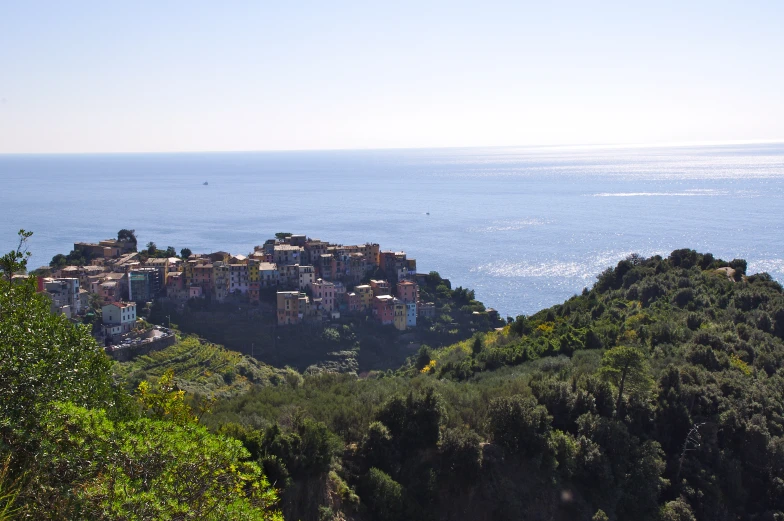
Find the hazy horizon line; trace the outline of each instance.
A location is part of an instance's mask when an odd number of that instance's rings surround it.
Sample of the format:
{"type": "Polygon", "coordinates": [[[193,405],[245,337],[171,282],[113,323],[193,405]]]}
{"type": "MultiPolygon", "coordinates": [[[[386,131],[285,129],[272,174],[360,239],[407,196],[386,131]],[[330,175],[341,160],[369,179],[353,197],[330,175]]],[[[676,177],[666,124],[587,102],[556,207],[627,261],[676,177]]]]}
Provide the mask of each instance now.
{"type": "Polygon", "coordinates": [[[315,152],[356,152],[422,150],[495,149],[546,149],[550,150],[565,149],[616,149],[702,147],[744,145],[784,144],[784,138],[771,139],[700,141],[689,141],[642,143],[610,143],[556,144],[502,145],[471,145],[404,147],[324,148],[256,149],[190,150],[150,151],[107,151],[103,152],[91,151],[59,152],[0,152],[0,156],[49,156],[102,155],[170,155],[203,154],[262,153],[315,152]]]}

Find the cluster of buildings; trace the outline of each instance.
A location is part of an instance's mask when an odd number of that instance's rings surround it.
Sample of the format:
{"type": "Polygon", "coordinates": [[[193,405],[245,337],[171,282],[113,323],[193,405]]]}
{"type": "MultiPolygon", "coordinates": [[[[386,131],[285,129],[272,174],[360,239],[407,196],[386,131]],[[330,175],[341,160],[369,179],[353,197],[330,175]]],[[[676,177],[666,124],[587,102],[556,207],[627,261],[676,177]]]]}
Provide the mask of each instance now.
{"type": "Polygon", "coordinates": [[[96,295],[103,306],[103,319],[107,335],[127,331],[136,319],[136,306],[163,296],[177,300],[204,298],[219,302],[233,296],[242,296],[252,303],[260,302],[262,293],[275,294],[277,322],[280,326],[340,318],[341,314],[367,314],[382,324],[392,325],[401,330],[416,326],[417,317],[429,317],[435,313],[434,304],[420,301],[417,282],[416,261],[407,257],[404,252],[384,251],[375,243],[346,246],[309,238],[304,235],[291,235],[283,238],[268,240],[248,255],[233,255],[222,251],[206,254],[193,254],[188,258],[147,258],[129,249],[126,242],[108,240],[97,243],[76,243],[73,248],[91,260],[87,266],[66,266],[52,277],[39,279],[39,289],[52,296],[53,311],[73,316],[83,313],[89,308],[89,294],[96,295]]]}

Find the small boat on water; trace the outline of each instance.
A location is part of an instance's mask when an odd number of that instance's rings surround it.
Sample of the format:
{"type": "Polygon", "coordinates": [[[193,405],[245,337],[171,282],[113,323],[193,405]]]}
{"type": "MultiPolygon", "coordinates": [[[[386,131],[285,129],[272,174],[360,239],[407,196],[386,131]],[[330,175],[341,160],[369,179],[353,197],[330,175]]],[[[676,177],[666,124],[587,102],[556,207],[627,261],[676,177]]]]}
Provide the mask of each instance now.
{"type": "Polygon", "coordinates": [[[207,184],[208,186],[208,182],[206,181],[202,184],[206,186],[207,184]]]}

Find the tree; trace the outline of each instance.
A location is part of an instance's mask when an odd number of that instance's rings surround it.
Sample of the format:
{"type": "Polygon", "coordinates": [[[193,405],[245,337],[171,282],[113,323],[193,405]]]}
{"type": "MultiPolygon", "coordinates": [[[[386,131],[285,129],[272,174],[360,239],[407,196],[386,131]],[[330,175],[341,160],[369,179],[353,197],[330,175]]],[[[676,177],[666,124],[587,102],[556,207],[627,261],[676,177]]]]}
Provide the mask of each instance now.
{"type": "Polygon", "coordinates": [[[472,353],[473,355],[477,355],[481,352],[483,348],[482,339],[480,335],[476,335],[472,344],[472,353]]]}
{"type": "Polygon", "coordinates": [[[0,273],[10,282],[14,274],[19,273],[26,273],[27,263],[31,254],[28,250],[27,242],[33,233],[21,229],[18,233],[19,242],[15,250],[11,251],[0,258],[0,273]]]}
{"type": "Polygon", "coordinates": [[[548,441],[552,419],[544,406],[539,405],[534,397],[524,397],[520,395],[499,398],[492,401],[489,408],[490,430],[494,442],[500,445],[513,454],[521,454],[531,456],[545,452],[548,447],[548,441]]]}
{"type": "Polygon", "coordinates": [[[415,367],[419,372],[421,370],[430,363],[432,355],[431,350],[425,343],[419,349],[415,363],[415,367]]]}
{"type": "Polygon", "coordinates": [[[276,234],[275,232],[275,236],[278,240],[282,240],[291,236],[292,234],[293,233],[285,232],[277,232],[276,234]]]}
{"type": "Polygon", "coordinates": [[[176,251],[174,247],[170,246],[169,245],[165,251],[165,255],[167,258],[176,256],[176,251]]]}
{"type": "Polygon", "coordinates": [[[667,502],[665,506],[661,508],[660,515],[660,519],[663,521],[694,521],[695,517],[689,503],[682,497],[674,501],[667,502]]]}
{"type": "Polygon", "coordinates": [[[157,250],[157,245],[153,242],[151,241],[147,243],[146,247],[147,251],[150,256],[154,256],[156,254],[157,250]]]}
{"type": "Polygon", "coordinates": [[[365,480],[363,480],[361,489],[362,497],[366,499],[373,518],[383,521],[392,521],[403,518],[403,511],[405,505],[403,487],[395,481],[387,474],[376,468],[371,468],[365,480]]]}
{"type": "Polygon", "coordinates": [[[183,260],[187,260],[193,252],[188,248],[182,248],[180,251],[180,256],[183,260]]]}
{"type": "Polygon", "coordinates": [[[135,234],[135,230],[121,229],[118,233],[117,237],[118,241],[123,242],[127,242],[133,244],[134,249],[136,248],[137,240],[135,234]]]}
{"type": "Polygon", "coordinates": [[[56,254],[52,259],[49,264],[50,267],[54,269],[59,269],[63,268],[68,265],[68,260],[66,256],[62,254],[56,254]]]}
{"type": "Polygon", "coordinates": [[[21,283],[10,283],[10,275],[25,270],[27,262],[26,240],[33,234],[21,230],[19,247],[0,258],[0,267],[5,279],[0,281],[0,434],[7,439],[13,433],[25,428],[36,418],[38,408],[45,404],[56,401],[68,401],[87,406],[94,406],[108,403],[112,394],[110,370],[111,362],[91,336],[87,327],[74,325],[62,315],[53,315],[50,311],[50,302],[47,296],[37,293],[34,281],[30,278],[21,283]]]}
{"type": "Polygon", "coordinates": [[[387,427],[392,437],[399,446],[401,452],[405,455],[417,450],[435,447],[439,439],[440,426],[445,420],[445,411],[441,397],[430,387],[423,393],[410,392],[405,399],[399,396],[392,398],[382,407],[377,416],[378,420],[387,427]]]}
{"type": "Polygon", "coordinates": [[[446,429],[439,444],[442,463],[442,473],[452,479],[466,483],[472,483],[478,476],[481,469],[481,440],[475,432],[465,428],[446,429]]]}
{"type": "Polygon", "coordinates": [[[605,352],[598,372],[601,377],[615,386],[618,390],[618,395],[616,403],[616,417],[623,418],[622,412],[624,392],[644,394],[650,391],[654,383],[649,370],[645,354],[637,348],[622,346],[618,346],[605,352]]]}

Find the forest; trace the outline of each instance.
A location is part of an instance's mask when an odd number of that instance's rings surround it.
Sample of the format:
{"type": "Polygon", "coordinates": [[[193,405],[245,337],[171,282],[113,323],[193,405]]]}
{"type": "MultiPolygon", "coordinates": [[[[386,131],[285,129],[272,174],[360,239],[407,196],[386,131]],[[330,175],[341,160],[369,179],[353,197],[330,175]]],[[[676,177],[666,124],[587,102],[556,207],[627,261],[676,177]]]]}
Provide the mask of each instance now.
{"type": "MultiPolygon", "coordinates": [[[[477,334],[448,346],[419,348],[397,371],[372,371],[363,376],[325,371],[303,374],[291,369],[276,369],[193,337],[183,337],[177,345],[126,365],[109,362],[84,329],[48,314],[48,307],[26,282],[0,281],[0,463],[0,519],[175,519],[428,520],[474,519],[609,520],[783,520],[784,508],[784,292],[768,274],[746,274],[745,260],[725,261],[684,248],[664,257],[629,257],[599,275],[593,287],[559,305],[510,321],[502,330],[477,334]]],[[[3,274],[17,272],[24,260],[19,250],[3,257],[3,274]]]]}

